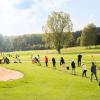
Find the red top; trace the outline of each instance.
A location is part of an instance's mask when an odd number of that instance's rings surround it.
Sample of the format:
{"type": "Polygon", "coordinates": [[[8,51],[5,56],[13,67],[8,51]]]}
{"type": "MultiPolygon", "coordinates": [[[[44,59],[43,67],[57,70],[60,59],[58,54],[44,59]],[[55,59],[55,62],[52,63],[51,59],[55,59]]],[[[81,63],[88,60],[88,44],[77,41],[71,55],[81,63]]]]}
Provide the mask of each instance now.
{"type": "Polygon", "coordinates": [[[46,55],[45,58],[45,62],[48,62],[48,59],[46,55]]]}

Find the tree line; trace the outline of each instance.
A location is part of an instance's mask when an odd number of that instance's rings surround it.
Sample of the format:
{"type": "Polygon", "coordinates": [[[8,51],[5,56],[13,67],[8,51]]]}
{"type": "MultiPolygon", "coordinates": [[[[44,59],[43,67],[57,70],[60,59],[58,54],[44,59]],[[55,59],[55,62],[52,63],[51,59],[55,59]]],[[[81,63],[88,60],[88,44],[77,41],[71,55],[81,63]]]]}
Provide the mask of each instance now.
{"type": "Polygon", "coordinates": [[[47,49],[43,40],[42,41],[43,34],[28,34],[20,36],[4,36],[0,34],[0,51],[5,52],[6,51],[10,52],[8,51],[13,51],[28,50],[36,50],[43,49],[47,49]]]}
{"type": "MultiPolygon", "coordinates": [[[[28,50],[40,50],[45,49],[56,48],[53,46],[51,46],[51,44],[49,40],[49,38],[48,40],[45,36],[45,34],[30,34],[19,36],[4,36],[0,34],[0,51],[5,52],[5,51],[7,52],[11,51],[28,50]],[[47,40],[44,39],[46,38],[47,40]]],[[[84,31],[80,30],[82,31],[78,31],[70,33],[71,34],[67,33],[64,35],[66,35],[65,39],[66,38],[64,42],[65,42],[63,47],[63,45],[62,44],[62,48],[65,47],[66,49],[66,47],[81,46],[79,45],[84,46],[91,46],[92,44],[95,45],[100,45],[100,27],[96,27],[96,31],[95,33],[96,37],[93,37],[96,38],[96,41],[93,40],[93,38],[90,38],[92,40],[85,39],[83,38],[82,41],[85,41],[81,43],[81,37],[83,37],[82,35],[84,31]],[[91,43],[89,42],[95,42],[93,43],[89,44],[91,43]]],[[[91,32],[90,35],[91,37],[91,32]]]]}
{"type": "Polygon", "coordinates": [[[100,27],[98,27],[94,24],[92,23],[87,25],[83,28],[84,29],[79,31],[73,32],[73,26],[72,22],[70,18],[70,15],[64,12],[52,12],[49,16],[48,14],[48,18],[45,25],[44,24],[43,29],[44,33],[38,34],[28,34],[20,36],[4,36],[0,34],[0,51],[11,51],[28,50],[37,50],[48,49],[55,48],[60,54],[60,49],[65,47],[82,46],[88,46],[86,47],[93,45],[100,45],[100,27]]]}
{"type": "Polygon", "coordinates": [[[86,47],[94,45],[100,45],[100,27],[96,27],[96,25],[94,28],[94,24],[88,24],[84,29],[79,31],[73,32],[74,37],[75,41],[74,43],[76,43],[73,45],[78,46],[86,46],[86,47]]]}

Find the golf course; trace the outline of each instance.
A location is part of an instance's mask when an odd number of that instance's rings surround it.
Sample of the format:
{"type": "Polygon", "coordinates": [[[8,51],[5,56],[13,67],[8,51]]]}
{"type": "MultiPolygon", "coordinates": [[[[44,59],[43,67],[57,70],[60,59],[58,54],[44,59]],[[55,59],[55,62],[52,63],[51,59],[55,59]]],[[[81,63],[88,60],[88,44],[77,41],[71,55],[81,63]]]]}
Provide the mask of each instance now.
{"type": "Polygon", "coordinates": [[[0,0],[0,100],[100,100],[100,12],[100,0],[0,0]]]}
{"type": "Polygon", "coordinates": [[[89,48],[83,47],[76,47],[61,49],[61,54],[57,54],[56,50],[43,50],[23,51],[18,51],[12,52],[12,57],[8,57],[9,53],[7,52],[3,53],[10,59],[10,63],[8,64],[0,64],[0,67],[9,69],[15,71],[17,71],[23,74],[23,77],[22,77],[18,79],[12,79],[5,81],[1,80],[0,83],[0,100],[100,100],[100,87],[99,87],[97,82],[94,76],[92,82],[90,81],[91,71],[91,62],[93,62],[96,64],[97,68],[97,76],[99,80],[100,78],[100,46],[98,46],[96,47],[89,48]],[[82,79],[82,68],[77,66],[77,56],[80,52],[82,55],[82,63],[85,63],[87,67],[87,75],[86,79],[84,76],[82,79]],[[35,56],[40,55],[40,57],[41,67],[40,65],[36,63],[32,63],[31,59],[31,55],[35,56]],[[73,58],[76,64],[76,75],[72,75],[71,61],[73,58]],[[14,63],[14,59],[13,56],[17,55],[15,54],[19,54],[20,55],[21,63],[14,63]],[[60,64],[60,58],[63,57],[65,61],[65,69],[62,71],[60,64]],[[52,57],[55,57],[56,61],[56,69],[53,68],[52,63],[52,57]],[[45,56],[49,57],[48,58],[48,67],[45,66],[44,59],[45,56]],[[66,70],[66,66],[69,66],[69,70],[66,70]]]}

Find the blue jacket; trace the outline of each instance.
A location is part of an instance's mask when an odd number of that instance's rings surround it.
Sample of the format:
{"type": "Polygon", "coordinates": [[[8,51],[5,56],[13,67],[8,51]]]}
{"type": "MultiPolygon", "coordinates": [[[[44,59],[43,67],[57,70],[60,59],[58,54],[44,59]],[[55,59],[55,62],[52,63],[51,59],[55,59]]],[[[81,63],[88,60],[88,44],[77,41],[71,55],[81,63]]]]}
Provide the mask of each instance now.
{"type": "Polygon", "coordinates": [[[94,64],[92,64],[91,68],[91,72],[96,73],[96,65],[94,64]]]}

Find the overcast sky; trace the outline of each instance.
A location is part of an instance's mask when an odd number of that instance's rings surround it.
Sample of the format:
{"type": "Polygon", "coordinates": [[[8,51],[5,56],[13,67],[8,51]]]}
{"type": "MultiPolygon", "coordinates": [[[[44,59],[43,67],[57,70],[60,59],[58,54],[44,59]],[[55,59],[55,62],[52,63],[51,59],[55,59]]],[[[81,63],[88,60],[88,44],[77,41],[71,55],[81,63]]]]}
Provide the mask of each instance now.
{"type": "Polygon", "coordinates": [[[0,0],[0,33],[4,35],[19,35],[31,33],[41,33],[42,31],[42,27],[46,21],[48,17],[49,14],[54,11],[62,11],[70,14],[71,19],[73,24],[73,27],[74,31],[78,30],[83,29],[84,26],[89,23],[95,23],[95,25],[100,26],[100,0],[0,0]]]}

